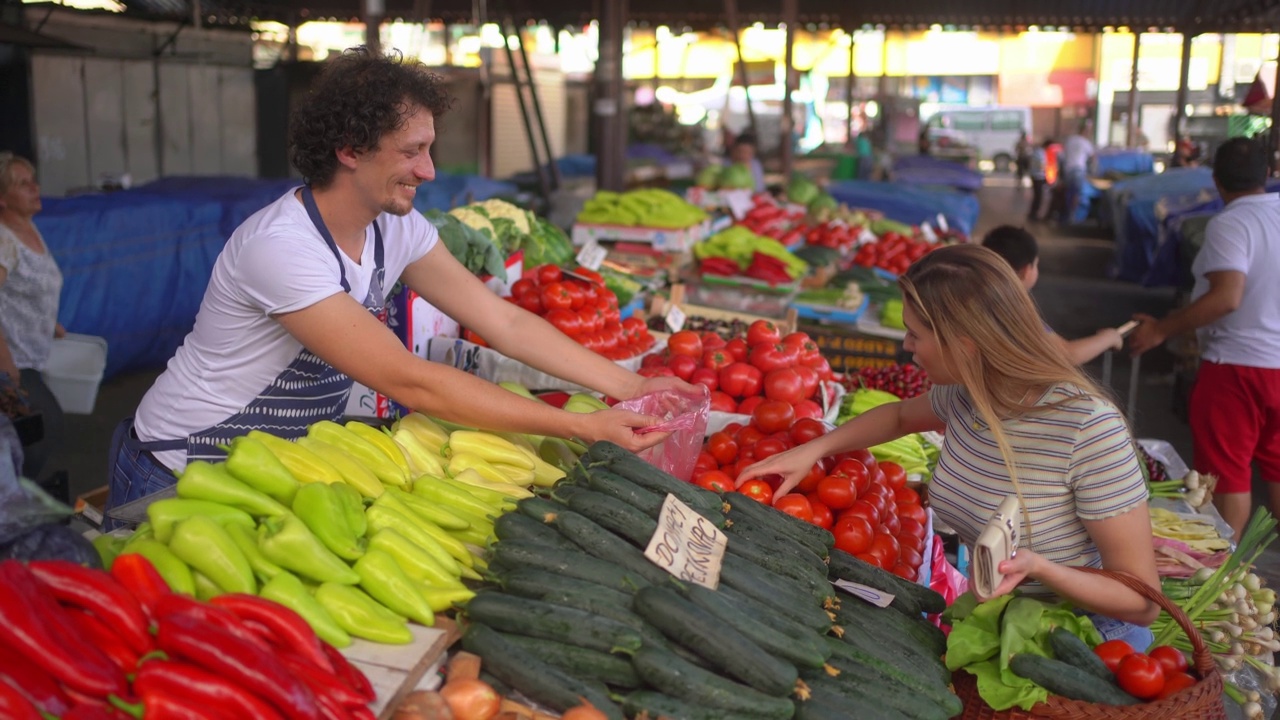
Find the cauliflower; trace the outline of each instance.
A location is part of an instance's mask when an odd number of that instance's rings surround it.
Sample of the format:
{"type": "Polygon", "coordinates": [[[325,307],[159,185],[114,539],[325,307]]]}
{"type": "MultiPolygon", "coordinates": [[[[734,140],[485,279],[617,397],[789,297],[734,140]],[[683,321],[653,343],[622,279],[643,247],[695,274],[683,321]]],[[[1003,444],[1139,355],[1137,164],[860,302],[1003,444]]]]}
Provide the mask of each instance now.
{"type": "Polygon", "coordinates": [[[527,235],[532,231],[528,212],[514,205],[498,199],[489,199],[478,204],[491,219],[505,218],[510,219],[521,234],[527,235]]]}
{"type": "Polygon", "coordinates": [[[479,230],[487,234],[490,239],[497,238],[497,232],[493,225],[485,214],[474,209],[468,206],[462,206],[449,211],[449,214],[453,216],[469,227],[479,230]]]}

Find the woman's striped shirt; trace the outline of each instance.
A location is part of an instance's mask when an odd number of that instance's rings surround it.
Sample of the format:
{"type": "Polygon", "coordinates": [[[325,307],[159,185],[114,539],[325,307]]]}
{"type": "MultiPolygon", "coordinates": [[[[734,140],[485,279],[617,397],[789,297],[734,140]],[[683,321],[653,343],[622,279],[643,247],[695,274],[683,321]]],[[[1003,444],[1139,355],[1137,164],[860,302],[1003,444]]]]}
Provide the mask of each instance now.
{"type": "MultiPolygon", "coordinates": [[[[1085,394],[1073,386],[1059,385],[1038,400],[1039,411],[1005,422],[1003,427],[1017,462],[1019,484],[1030,516],[1030,533],[1024,519],[1019,543],[1055,563],[1070,566],[1101,567],[1099,554],[1081,520],[1097,520],[1121,514],[1146,501],[1147,493],[1129,429],[1114,404],[1085,394]]],[[[971,547],[998,505],[1015,492],[1005,463],[989,427],[982,421],[966,389],[960,385],[935,386],[929,395],[934,412],[946,423],[945,440],[929,491],[930,504],[939,518],[958,533],[962,542],[971,547]]],[[[1035,584],[1030,583],[1024,589],[1035,594],[1035,584]]]]}

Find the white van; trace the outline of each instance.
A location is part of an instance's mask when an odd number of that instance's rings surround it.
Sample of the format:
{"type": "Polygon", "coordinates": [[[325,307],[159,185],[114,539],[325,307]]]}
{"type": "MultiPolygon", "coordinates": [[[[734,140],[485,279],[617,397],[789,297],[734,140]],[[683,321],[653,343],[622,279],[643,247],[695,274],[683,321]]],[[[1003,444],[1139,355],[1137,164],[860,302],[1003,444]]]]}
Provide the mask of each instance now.
{"type": "Polygon", "coordinates": [[[1020,136],[1024,131],[1031,137],[1032,123],[1031,108],[1023,106],[980,106],[921,104],[921,113],[929,129],[929,136],[934,145],[944,138],[952,145],[961,144],[975,148],[978,161],[991,161],[998,172],[1007,172],[1013,168],[1016,155],[1016,145],[1020,136]]]}

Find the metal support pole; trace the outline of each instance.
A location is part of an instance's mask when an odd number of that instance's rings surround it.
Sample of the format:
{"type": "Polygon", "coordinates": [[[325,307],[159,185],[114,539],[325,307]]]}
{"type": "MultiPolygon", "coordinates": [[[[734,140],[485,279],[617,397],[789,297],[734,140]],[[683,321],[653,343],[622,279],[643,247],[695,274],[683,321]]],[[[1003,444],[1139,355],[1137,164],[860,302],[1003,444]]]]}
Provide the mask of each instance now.
{"type": "Polygon", "coordinates": [[[597,186],[600,190],[623,191],[626,178],[625,155],[626,136],[624,123],[622,95],[623,86],[621,65],[627,0],[614,0],[600,3],[599,34],[599,50],[595,73],[596,95],[592,109],[599,126],[597,154],[597,186]]]}
{"type": "Polygon", "coordinates": [[[849,72],[846,83],[846,97],[847,107],[846,130],[847,141],[851,147],[854,140],[853,129],[853,111],[856,79],[855,68],[856,43],[853,33],[849,32],[850,43],[849,52],[849,72]]]}
{"type": "Polygon", "coordinates": [[[784,92],[780,132],[781,136],[781,156],[783,176],[789,178],[792,172],[794,163],[794,143],[793,138],[794,124],[792,94],[795,84],[795,73],[793,67],[793,55],[796,27],[798,23],[798,0],[783,0],[782,9],[783,19],[786,24],[784,92]]]}
{"type": "MultiPolygon", "coordinates": [[[[546,155],[549,167],[550,183],[551,191],[559,188],[561,180],[558,168],[555,161],[554,151],[550,143],[532,68],[529,59],[520,29],[513,21],[520,59],[526,75],[526,81],[529,87],[530,101],[536,121],[543,149],[546,155]]],[[[513,78],[515,72],[513,67],[513,78]]]]}
{"type": "MultiPolygon", "coordinates": [[[[516,66],[515,55],[511,48],[506,23],[503,27],[503,48],[505,52],[511,75],[512,86],[515,93],[534,167],[538,179],[540,192],[544,200],[549,200],[550,194],[550,186],[547,174],[547,170],[543,163],[532,123],[530,110],[527,105],[522,81],[516,66]]],[[[517,37],[517,43],[519,43],[519,27],[514,27],[517,37]]]]}
{"type": "Polygon", "coordinates": [[[1272,170],[1274,175],[1280,175],[1280,43],[1278,43],[1277,54],[1276,82],[1274,86],[1272,102],[1270,137],[1270,147],[1272,154],[1272,170]]]}
{"type": "MultiPolygon", "coordinates": [[[[733,38],[737,60],[735,70],[737,82],[743,88],[750,132],[759,141],[757,120],[750,94],[750,86],[742,51],[741,38],[741,28],[738,21],[737,4],[736,0],[725,0],[724,4],[727,22],[733,38]]],[[[727,110],[730,106],[729,99],[732,87],[731,83],[730,92],[726,94],[726,118],[727,110]]]]}
{"type": "Polygon", "coordinates": [[[1174,137],[1175,143],[1182,138],[1186,110],[1188,87],[1188,80],[1192,40],[1194,36],[1192,32],[1184,32],[1181,53],[1181,58],[1179,82],[1175,102],[1174,137]]]}
{"type": "Polygon", "coordinates": [[[1126,146],[1133,149],[1137,144],[1137,131],[1138,127],[1137,114],[1137,109],[1139,69],[1139,58],[1141,38],[1142,33],[1135,29],[1133,32],[1134,36],[1131,73],[1127,112],[1126,146]]]}
{"type": "Polygon", "coordinates": [[[1127,401],[1127,415],[1130,421],[1131,429],[1136,433],[1136,405],[1139,386],[1140,374],[1140,357],[1132,357],[1131,362],[1127,401]]]}
{"type": "MultiPolygon", "coordinates": [[[[480,66],[477,70],[480,88],[480,98],[477,110],[476,136],[477,148],[477,163],[481,176],[492,177],[493,170],[492,155],[492,97],[491,66],[493,54],[491,49],[482,45],[480,51],[480,66]]],[[[488,21],[486,0],[472,0],[473,24],[478,28],[482,28],[488,21]]]]}

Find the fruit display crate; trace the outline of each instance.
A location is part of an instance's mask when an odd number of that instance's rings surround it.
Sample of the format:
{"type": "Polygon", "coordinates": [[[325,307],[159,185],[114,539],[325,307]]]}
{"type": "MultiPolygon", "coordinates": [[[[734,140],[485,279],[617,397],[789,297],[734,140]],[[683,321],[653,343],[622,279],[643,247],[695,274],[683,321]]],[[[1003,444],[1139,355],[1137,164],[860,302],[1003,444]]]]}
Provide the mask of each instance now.
{"type": "MultiPolygon", "coordinates": [[[[666,317],[673,305],[678,306],[686,318],[699,318],[719,323],[732,324],[736,322],[743,324],[743,334],[747,326],[757,320],[767,320],[777,325],[782,336],[797,330],[797,315],[794,310],[788,310],[783,317],[771,317],[685,302],[686,288],[682,283],[672,286],[669,298],[654,297],[649,307],[650,327],[653,328],[655,318],[659,320],[666,317]]],[[[697,329],[686,323],[686,329],[697,329]]]]}
{"type": "Polygon", "coordinates": [[[651,244],[655,249],[665,252],[687,252],[698,242],[708,237],[711,231],[711,222],[706,220],[697,224],[684,228],[654,228],[631,226],[586,224],[580,223],[573,225],[571,240],[575,246],[584,245],[591,241],[602,242],[612,242],[625,241],[651,244]]]}
{"type": "Polygon", "coordinates": [[[911,353],[904,351],[902,341],[866,334],[838,324],[818,323],[801,323],[799,329],[808,333],[836,372],[847,372],[869,367],[883,367],[897,363],[904,363],[910,361],[911,353]]]}

